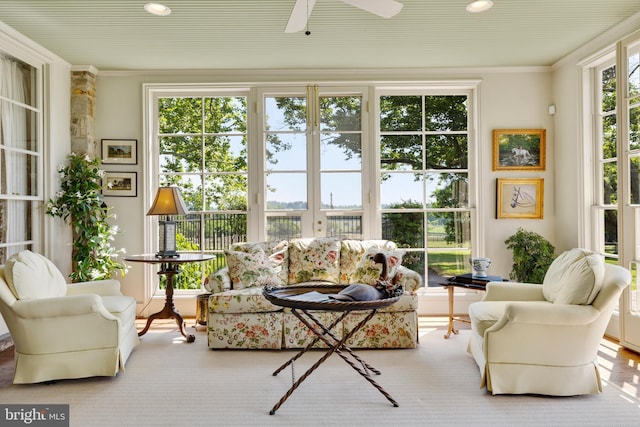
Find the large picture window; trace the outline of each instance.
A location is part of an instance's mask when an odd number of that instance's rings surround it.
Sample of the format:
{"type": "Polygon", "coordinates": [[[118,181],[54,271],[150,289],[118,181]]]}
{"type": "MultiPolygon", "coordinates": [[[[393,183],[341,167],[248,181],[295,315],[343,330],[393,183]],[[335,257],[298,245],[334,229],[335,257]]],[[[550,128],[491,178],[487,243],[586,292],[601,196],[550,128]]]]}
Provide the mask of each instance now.
{"type": "MultiPolygon", "coordinates": [[[[428,87],[408,93],[391,90],[378,92],[374,101],[369,101],[375,86],[295,86],[257,87],[249,89],[182,88],[154,89],[151,123],[155,123],[152,144],[151,170],[160,185],[177,185],[190,211],[189,215],[178,217],[178,247],[180,251],[218,254],[214,261],[193,267],[201,277],[225,265],[224,251],[234,242],[329,236],[358,239],[390,239],[408,252],[402,263],[422,275],[426,284],[438,289],[443,277],[469,271],[468,261],[472,251],[472,216],[475,204],[470,198],[471,169],[469,159],[472,88],[430,91],[428,87]]],[[[176,289],[197,289],[201,282],[182,273],[176,289]]]]}
{"type": "Polygon", "coordinates": [[[248,190],[247,167],[247,101],[244,95],[224,95],[157,97],[157,156],[158,186],[171,185],[179,187],[190,214],[173,218],[178,222],[177,247],[179,251],[219,254],[214,260],[201,264],[195,263],[186,267],[191,271],[178,275],[176,289],[199,289],[205,276],[224,265],[223,251],[233,243],[246,240],[247,226],[247,198],[248,190]]]}
{"type": "Polygon", "coordinates": [[[468,95],[431,94],[423,93],[395,95],[383,95],[379,96],[380,150],[380,203],[382,238],[394,241],[408,251],[402,263],[423,275],[425,286],[439,287],[443,276],[457,275],[468,270],[468,260],[471,253],[471,215],[469,195],[469,171],[468,167],[469,127],[468,95]]]}

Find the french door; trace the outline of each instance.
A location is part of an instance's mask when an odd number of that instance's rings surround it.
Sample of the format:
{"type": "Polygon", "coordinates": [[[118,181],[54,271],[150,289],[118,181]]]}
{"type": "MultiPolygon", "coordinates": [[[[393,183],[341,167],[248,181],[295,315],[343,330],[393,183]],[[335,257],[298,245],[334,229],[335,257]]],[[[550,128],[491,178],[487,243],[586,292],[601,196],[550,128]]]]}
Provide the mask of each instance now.
{"type": "Polygon", "coordinates": [[[618,109],[620,113],[618,147],[618,159],[620,160],[619,187],[619,207],[620,211],[618,228],[621,244],[620,253],[622,265],[631,269],[633,276],[632,284],[624,292],[620,307],[622,322],[620,342],[624,345],[640,352],[640,308],[637,276],[640,257],[638,250],[640,246],[640,178],[640,33],[637,33],[619,43],[618,56],[618,92],[618,109]]]}
{"type": "Polygon", "coordinates": [[[370,219],[368,214],[370,201],[365,195],[370,193],[367,175],[368,156],[372,155],[371,144],[368,137],[367,89],[357,87],[327,87],[309,84],[309,86],[268,88],[260,90],[258,112],[261,139],[259,183],[256,188],[261,188],[264,193],[257,195],[257,204],[263,212],[259,232],[264,240],[289,239],[295,237],[313,237],[336,236],[359,239],[369,234],[370,219]]]}

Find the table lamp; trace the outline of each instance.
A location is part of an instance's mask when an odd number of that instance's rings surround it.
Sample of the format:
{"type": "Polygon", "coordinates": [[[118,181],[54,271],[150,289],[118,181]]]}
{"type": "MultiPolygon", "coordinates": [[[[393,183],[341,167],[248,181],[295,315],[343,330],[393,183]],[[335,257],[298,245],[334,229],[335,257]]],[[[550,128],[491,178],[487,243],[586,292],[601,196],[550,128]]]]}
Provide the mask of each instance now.
{"type": "Polygon", "coordinates": [[[156,254],[156,257],[163,258],[167,257],[171,258],[175,258],[179,257],[176,246],[176,236],[177,222],[170,219],[170,215],[184,215],[188,214],[188,210],[183,200],[178,187],[169,186],[159,187],[152,205],[146,215],[165,215],[166,219],[159,221],[159,250],[156,254]]]}

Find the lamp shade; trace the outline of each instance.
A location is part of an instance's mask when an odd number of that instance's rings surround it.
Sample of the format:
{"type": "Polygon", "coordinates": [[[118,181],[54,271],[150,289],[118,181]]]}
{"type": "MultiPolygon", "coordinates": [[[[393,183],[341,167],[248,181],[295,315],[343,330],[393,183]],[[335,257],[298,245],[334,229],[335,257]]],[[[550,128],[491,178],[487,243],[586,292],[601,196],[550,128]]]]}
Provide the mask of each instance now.
{"type": "Polygon", "coordinates": [[[147,215],[184,215],[189,213],[187,208],[183,200],[178,187],[170,186],[166,186],[164,187],[159,187],[155,197],[155,199],[151,207],[147,213],[147,215]]]}

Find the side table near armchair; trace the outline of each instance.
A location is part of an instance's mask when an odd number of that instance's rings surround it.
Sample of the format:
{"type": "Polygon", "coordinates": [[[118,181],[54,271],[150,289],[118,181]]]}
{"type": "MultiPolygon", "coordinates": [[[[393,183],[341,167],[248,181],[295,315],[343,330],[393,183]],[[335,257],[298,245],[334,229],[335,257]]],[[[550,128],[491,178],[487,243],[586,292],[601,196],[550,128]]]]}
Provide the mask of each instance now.
{"type": "Polygon", "coordinates": [[[143,254],[124,257],[126,261],[147,263],[152,264],[161,264],[157,275],[164,275],[167,280],[165,303],[162,310],[149,316],[146,324],[143,330],[138,333],[139,337],[143,335],[148,331],[153,320],[158,319],[167,319],[174,318],[180,330],[181,334],[185,337],[187,342],[190,343],[195,341],[195,335],[186,333],[185,324],[182,316],[173,303],[173,293],[174,291],[173,278],[180,273],[180,264],[194,262],[204,262],[215,258],[215,255],[197,254],[182,254],[178,257],[160,257],[154,254],[143,254]]]}
{"type": "Polygon", "coordinates": [[[494,276],[478,277],[469,273],[467,274],[451,277],[445,282],[440,285],[448,290],[448,313],[449,317],[448,322],[448,328],[447,332],[444,336],[445,339],[449,339],[452,333],[454,334],[458,334],[458,330],[454,328],[454,321],[459,321],[467,323],[471,322],[463,318],[455,317],[454,312],[454,292],[455,288],[464,288],[474,290],[485,291],[487,283],[494,281],[501,281],[503,280],[501,276],[494,276]]]}

